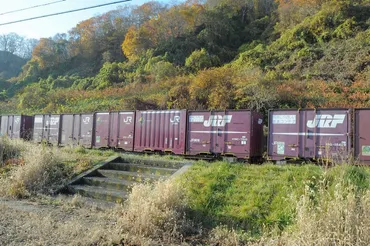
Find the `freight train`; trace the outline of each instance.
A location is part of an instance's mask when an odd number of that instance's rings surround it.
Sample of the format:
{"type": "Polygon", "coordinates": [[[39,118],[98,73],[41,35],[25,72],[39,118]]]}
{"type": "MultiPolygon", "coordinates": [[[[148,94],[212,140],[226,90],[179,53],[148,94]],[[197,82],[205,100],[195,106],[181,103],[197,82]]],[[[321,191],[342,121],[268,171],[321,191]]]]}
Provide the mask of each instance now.
{"type": "Polygon", "coordinates": [[[351,156],[363,163],[370,163],[370,109],[282,109],[269,111],[268,120],[268,134],[264,136],[264,120],[262,114],[249,110],[199,111],[175,110],[167,110],[100,112],[83,114],[40,114],[32,116],[20,115],[1,115],[0,136],[6,135],[10,138],[20,138],[38,143],[44,142],[56,146],[80,145],[86,148],[108,148],[119,149],[130,152],[153,152],[166,153],[196,158],[233,158],[250,162],[265,160],[279,161],[294,160],[330,160],[351,156]],[[267,144],[267,152],[264,150],[267,144]]]}

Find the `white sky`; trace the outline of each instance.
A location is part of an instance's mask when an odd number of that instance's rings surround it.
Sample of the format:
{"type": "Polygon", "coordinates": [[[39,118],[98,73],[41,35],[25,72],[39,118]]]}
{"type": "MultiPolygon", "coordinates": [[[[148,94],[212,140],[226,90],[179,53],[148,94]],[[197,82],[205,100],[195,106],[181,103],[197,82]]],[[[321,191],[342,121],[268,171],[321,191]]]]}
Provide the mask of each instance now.
{"type": "MultiPolygon", "coordinates": [[[[52,37],[57,33],[65,33],[81,21],[88,19],[99,14],[107,12],[115,9],[119,6],[130,5],[140,5],[150,0],[133,0],[130,2],[124,3],[72,13],[23,22],[2,26],[0,26],[0,34],[14,32],[25,37],[30,38],[52,37]]],[[[0,24],[3,23],[24,19],[37,16],[60,12],[97,5],[107,3],[118,1],[119,0],[66,0],[66,1],[47,6],[4,15],[0,15],[0,24]]],[[[56,0],[0,0],[0,13],[6,12],[38,5],[58,1],[56,0]]],[[[159,2],[172,2],[168,0],[162,0],[159,2]]]]}

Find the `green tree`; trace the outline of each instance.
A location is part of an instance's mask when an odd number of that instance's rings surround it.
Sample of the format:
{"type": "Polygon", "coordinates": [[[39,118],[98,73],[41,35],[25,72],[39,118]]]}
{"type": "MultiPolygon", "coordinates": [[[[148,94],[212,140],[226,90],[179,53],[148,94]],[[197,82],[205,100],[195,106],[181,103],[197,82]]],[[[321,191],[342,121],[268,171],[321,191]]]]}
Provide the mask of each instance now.
{"type": "Polygon", "coordinates": [[[197,71],[216,66],[220,64],[220,60],[217,56],[211,55],[203,48],[200,50],[195,50],[187,59],[186,57],[185,65],[189,70],[193,71],[197,71]]]}

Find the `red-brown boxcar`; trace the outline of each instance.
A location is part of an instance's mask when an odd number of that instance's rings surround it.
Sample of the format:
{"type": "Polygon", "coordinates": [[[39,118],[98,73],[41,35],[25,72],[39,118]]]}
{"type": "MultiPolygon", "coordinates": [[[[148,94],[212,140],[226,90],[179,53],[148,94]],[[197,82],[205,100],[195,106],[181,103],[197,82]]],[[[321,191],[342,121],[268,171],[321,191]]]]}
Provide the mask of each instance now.
{"type": "Polygon", "coordinates": [[[34,118],[33,141],[39,143],[45,140],[45,142],[50,144],[57,145],[60,143],[61,119],[61,115],[50,115],[44,114],[46,115],[35,115],[34,118]]]}
{"type": "Polygon", "coordinates": [[[61,146],[72,145],[79,145],[90,148],[92,147],[93,134],[94,114],[65,114],[61,116],[62,125],[61,123],[61,139],[60,144],[61,146]]]}
{"type": "Polygon", "coordinates": [[[135,143],[134,150],[139,152],[148,151],[156,151],[167,152],[177,154],[185,154],[186,128],[186,117],[187,113],[186,110],[166,110],[164,111],[137,111],[135,119],[135,143]]]}
{"type": "Polygon", "coordinates": [[[96,113],[95,122],[95,140],[94,147],[99,148],[117,148],[122,149],[128,151],[133,151],[134,147],[134,140],[135,118],[135,111],[118,111],[120,112],[100,113],[96,113]]]}
{"type": "Polygon", "coordinates": [[[228,110],[224,111],[190,111],[188,114],[188,127],[187,150],[187,154],[192,155],[201,155],[206,154],[228,156],[232,156],[241,159],[257,159],[262,157],[263,146],[263,116],[259,113],[248,110],[228,110]]]}
{"type": "Polygon", "coordinates": [[[1,118],[0,136],[7,136],[12,139],[21,139],[30,140],[32,136],[33,126],[33,118],[32,116],[20,115],[2,115],[1,118]]]}
{"type": "Polygon", "coordinates": [[[288,110],[270,110],[269,116],[268,157],[273,160],[295,159],[327,159],[332,160],[336,158],[347,156],[350,152],[351,144],[351,109],[308,109],[298,110],[290,109],[288,110]]]}
{"type": "Polygon", "coordinates": [[[370,165],[370,109],[366,108],[363,109],[355,109],[354,126],[354,150],[355,158],[358,158],[361,163],[370,165]]]}

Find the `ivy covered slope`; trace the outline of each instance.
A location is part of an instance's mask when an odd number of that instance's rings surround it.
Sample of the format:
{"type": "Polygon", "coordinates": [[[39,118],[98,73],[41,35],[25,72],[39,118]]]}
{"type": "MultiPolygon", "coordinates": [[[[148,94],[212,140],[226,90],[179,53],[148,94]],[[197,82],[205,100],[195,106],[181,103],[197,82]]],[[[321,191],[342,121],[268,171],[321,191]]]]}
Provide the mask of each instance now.
{"type": "Polygon", "coordinates": [[[126,6],[79,23],[66,34],[58,34],[51,38],[43,38],[33,50],[32,57],[23,67],[17,77],[10,79],[1,96],[0,112],[34,113],[39,112],[83,112],[99,110],[184,108],[199,109],[251,108],[262,112],[275,107],[370,107],[370,0],[209,0],[203,1],[189,0],[178,5],[164,5],[158,2],[149,2],[141,6],[131,7],[126,6]]]}

